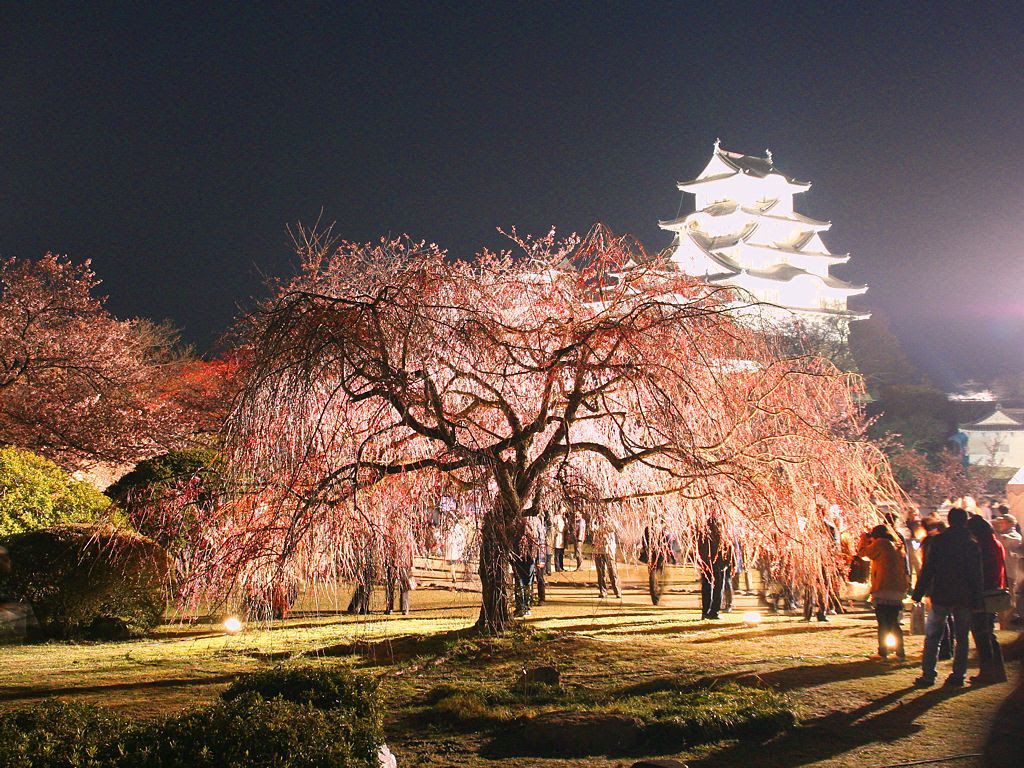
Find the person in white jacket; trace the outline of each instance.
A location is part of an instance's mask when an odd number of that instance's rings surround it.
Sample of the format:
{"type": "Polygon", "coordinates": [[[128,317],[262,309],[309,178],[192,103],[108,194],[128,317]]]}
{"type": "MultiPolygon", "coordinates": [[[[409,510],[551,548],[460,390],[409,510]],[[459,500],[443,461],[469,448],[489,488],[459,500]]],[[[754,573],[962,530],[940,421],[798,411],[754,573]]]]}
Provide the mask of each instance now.
{"type": "Polygon", "coordinates": [[[603,516],[593,520],[592,531],[595,563],[600,597],[604,599],[607,595],[607,585],[610,585],[616,597],[621,598],[620,588],[618,583],[616,565],[617,539],[615,525],[611,517],[603,516]]]}
{"type": "Polygon", "coordinates": [[[574,555],[576,562],[576,571],[581,570],[583,559],[583,548],[587,533],[587,519],[581,511],[576,511],[574,517],[574,555]]]}
{"type": "Polygon", "coordinates": [[[564,514],[560,508],[555,510],[551,517],[550,526],[554,556],[554,571],[560,572],[565,570],[564,563],[564,556],[566,545],[566,519],[564,514]]]}

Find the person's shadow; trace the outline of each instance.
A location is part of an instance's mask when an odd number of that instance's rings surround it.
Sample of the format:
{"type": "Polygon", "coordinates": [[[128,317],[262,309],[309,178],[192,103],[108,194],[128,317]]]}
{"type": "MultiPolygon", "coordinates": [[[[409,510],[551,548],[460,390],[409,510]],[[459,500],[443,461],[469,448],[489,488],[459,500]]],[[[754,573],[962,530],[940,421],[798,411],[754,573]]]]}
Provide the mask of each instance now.
{"type": "MultiPolygon", "coordinates": [[[[1021,763],[1021,756],[1024,751],[1024,674],[1020,674],[1015,688],[1001,706],[993,720],[993,725],[986,743],[984,753],[986,766],[993,768],[1017,768],[1021,763]]],[[[1020,633],[1014,642],[1004,647],[1004,655],[1009,666],[1024,655],[1024,633],[1020,633]]]]}
{"type": "Polygon", "coordinates": [[[868,743],[896,741],[923,728],[916,720],[939,702],[961,693],[964,689],[940,687],[926,690],[914,696],[918,689],[911,687],[892,692],[851,711],[835,712],[806,722],[797,728],[767,742],[742,740],[702,758],[688,761],[691,768],[715,768],[722,766],[748,765],[752,766],[765,765],[766,754],[785,757],[776,759],[772,764],[785,764],[788,768],[805,765],[837,756],[868,743]],[[898,701],[901,705],[880,712],[898,701]]]}

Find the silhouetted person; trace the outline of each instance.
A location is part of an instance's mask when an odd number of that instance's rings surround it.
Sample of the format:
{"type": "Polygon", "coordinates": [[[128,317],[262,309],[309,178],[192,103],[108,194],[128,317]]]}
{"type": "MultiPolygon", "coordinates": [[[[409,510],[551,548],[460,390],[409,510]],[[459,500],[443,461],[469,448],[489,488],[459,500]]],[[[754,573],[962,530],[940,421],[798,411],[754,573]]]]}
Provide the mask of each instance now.
{"type": "Polygon", "coordinates": [[[537,560],[543,548],[543,525],[536,515],[530,516],[519,516],[515,522],[516,527],[511,537],[515,550],[509,554],[513,570],[515,598],[515,615],[519,617],[530,615],[530,605],[537,560]]]}
{"type": "Polygon", "coordinates": [[[708,520],[704,530],[700,532],[697,543],[697,551],[701,576],[702,619],[717,620],[721,609],[723,588],[728,569],[728,556],[726,544],[723,539],[721,524],[716,515],[711,515],[708,520]]]}
{"type": "Polygon", "coordinates": [[[641,561],[647,564],[648,570],[650,595],[653,605],[658,605],[662,594],[665,580],[665,566],[670,561],[674,562],[674,557],[672,552],[670,536],[664,528],[659,526],[654,533],[649,525],[644,528],[641,545],[641,561]]]}
{"type": "Polygon", "coordinates": [[[583,547],[585,542],[587,531],[587,521],[582,511],[576,511],[574,514],[573,526],[574,554],[577,572],[581,569],[583,560],[583,547]]]}
{"type": "Polygon", "coordinates": [[[949,511],[947,519],[949,528],[931,540],[913,596],[914,602],[921,602],[926,594],[931,600],[931,606],[927,616],[921,676],[915,680],[915,685],[922,687],[934,685],[939,646],[948,616],[953,616],[955,635],[953,669],[945,684],[952,686],[962,686],[966,672],[968,651],[967,638],[971,620],[971,611],[980,605],[982,578],[979,548],[967,528],[968,513],[962,508],[955,507],[949,511]]]}

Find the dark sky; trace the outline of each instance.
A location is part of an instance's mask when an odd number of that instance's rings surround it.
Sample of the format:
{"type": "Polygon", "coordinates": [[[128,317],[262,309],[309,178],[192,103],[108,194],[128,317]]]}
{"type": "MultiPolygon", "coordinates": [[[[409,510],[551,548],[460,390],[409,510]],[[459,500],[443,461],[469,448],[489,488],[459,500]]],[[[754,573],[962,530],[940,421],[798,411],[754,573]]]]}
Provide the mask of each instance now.
{"type": "Polygon", "coordinates": [[[49,249],[93,261],[115,313],[173,319],[200,348],[206,348],[270,275],[288,274],[294,265],[286,226],[323,217],[349,240],[407,232],[464,253],[501,242],[494,229],[584,231],[597,220],[636,235],[655,251],[670,242],[656,221],[676,215],[680,200],[674,183],[701,171],[718,136],[726,148],[757,153],[771,147],[778,167],[815,185],[797,201],[801,212],[834,222],[826,242],[854,258],[836,274],[871,286],[864,303],[886,314],[913,358],[941,380],[1024,368],[1024,17],[1019,4],[917,3],[714,4],[589,2],[572,4],[435,3],[226,6],[222,12],[187,3],[160,10],[143,3],[117,8],[4,3],[0,16],[0,256],[36,256],[49,249]]]}

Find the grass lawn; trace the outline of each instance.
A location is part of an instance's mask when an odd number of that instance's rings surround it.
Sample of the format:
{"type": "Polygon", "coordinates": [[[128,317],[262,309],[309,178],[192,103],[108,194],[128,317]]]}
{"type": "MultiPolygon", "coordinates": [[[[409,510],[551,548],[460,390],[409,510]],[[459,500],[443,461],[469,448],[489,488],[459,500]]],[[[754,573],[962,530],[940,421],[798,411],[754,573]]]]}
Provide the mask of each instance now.
{"type": "Polygon", "coordinates": [[[742,612],[753,608],[753,598],[740,597],[738,610],[716,623],[700,621],[695,594],[672,591],[654,608],[639,584],[631,584],[622,600],[598,600],[594,588],[577,585],[550,586],[549,601],[526,621],[527,630],[493,642],[466,631],[475,618],[478,594],[433,588],[416,591],[411,616],[356,618],[329,611],[301,613],[268,627],[250,627],[237,636],[226,636],[217,625],[167,625],[152,637],[134,642],[0,647],[0,707],[9,708],[52,695],[99,703],[138,717],[154,716],[213,699],[235,674],[282,662],[357,666],[380,676],[389,708],[388,739],[402,766],[510,766],[628,765],[650,752],[683,759],[691,766],[880,766],[974,752],[985,756],[946,763],[955,766],[1018,766],[1024,749],[1024,698],[1016,633],[1002,633],[1003,645],[1012,645],[1011,683],[978,689],[913,689],[921,638],[907,638],[911,661],[902,666],[867,660],[874,647],[874,618],[866,613],[837,617],[829,624],[803,624],[798,617],[765,616],[758,629],[742,625],[742,612]],[[618,755],[568,758],[541,757],[543,739],[572,743],[573,714],[600,713],[608,730],[634,719],[663,724],[683,711],[695,717],[702,701],[726,722],[740,711],[794,710],[800,724],[768,739],[756,730],[739,739],[684,746],[670,730],[667,740],[618,755]],[[522,668],[552,663],[562,672],[562,692],[516,686],[522,668]]]}

